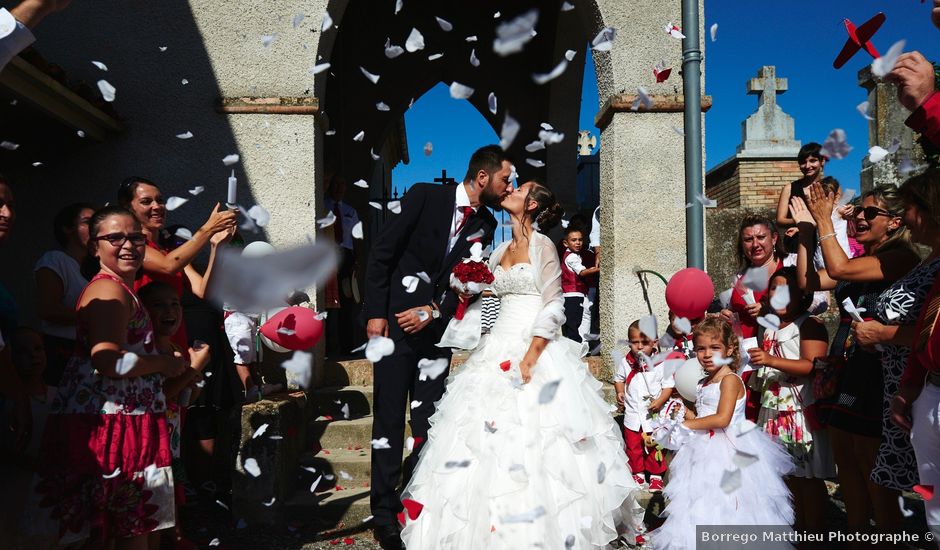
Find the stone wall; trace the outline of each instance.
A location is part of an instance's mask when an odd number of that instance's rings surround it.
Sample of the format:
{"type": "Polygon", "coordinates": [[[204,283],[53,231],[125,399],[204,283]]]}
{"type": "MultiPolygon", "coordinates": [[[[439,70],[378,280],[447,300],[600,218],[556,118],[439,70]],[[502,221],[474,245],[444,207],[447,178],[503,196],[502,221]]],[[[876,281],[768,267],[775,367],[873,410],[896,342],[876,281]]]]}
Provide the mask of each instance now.
{"type": "Polygon", "coordinates": [[[740,221],[748,214],[756,214],[773,216],[774,212],[770,209],[738,208],[709,209],[706,216],[706,228],[709,238],[706,242],[706,270],[712,279],[715,287],[716,294],[730,287],[733,278],[737,270],[736,244],[740,221]]]}

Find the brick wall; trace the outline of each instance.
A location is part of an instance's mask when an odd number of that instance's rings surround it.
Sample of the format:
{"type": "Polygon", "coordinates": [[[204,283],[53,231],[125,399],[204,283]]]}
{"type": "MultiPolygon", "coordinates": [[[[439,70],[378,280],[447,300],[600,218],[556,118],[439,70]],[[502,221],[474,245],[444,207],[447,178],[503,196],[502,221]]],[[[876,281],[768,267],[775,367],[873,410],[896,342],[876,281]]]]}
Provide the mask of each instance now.
{"type": "Polygon", "coordinates": [[[802,176],[794,159],[757,159],[735,158],[717,168],[706,176],[706,193],[708,197],[717,201],[718,208],[775,209],[783,186],[802,176]]]}

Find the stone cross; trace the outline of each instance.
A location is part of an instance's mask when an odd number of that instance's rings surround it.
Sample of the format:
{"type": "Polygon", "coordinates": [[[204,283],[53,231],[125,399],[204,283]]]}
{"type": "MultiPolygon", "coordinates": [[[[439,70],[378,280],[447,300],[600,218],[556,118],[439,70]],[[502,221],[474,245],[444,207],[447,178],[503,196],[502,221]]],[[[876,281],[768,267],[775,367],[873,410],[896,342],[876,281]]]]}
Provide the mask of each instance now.
{"type": "Polygon", "coordinates": [[[759,108],[766,106],[772,109],[776,104],[776,95],[784,93],[788,88],[788,83],[786,78],[777,78],[775,72],[775,66],[763,66],[758,72],[758,77],[749,79],[747,83],[747,92],[750,96],[755,94],[759,95],[759,108]]]}
{"type": "Polygon", "coordinates": [[[586,130],[579,131],[579,137],[577,141],[579,149],[578,156],[590,156],[594,147],[596,147],[596,137],[592,135],[590,131],[586,130]]]}

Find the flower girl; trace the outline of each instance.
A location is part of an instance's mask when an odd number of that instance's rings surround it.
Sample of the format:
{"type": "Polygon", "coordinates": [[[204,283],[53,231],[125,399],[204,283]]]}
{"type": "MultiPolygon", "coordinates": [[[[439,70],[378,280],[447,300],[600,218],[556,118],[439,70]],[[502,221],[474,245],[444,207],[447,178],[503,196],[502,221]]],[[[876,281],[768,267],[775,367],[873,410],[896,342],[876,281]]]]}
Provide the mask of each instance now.
{"type": "Polygon", "coordinates": [[[696,525],[791,525],[794,518],[791,496],[782,478],[793,468],[790,456],[744,416],[745,386],[735,371],[739,363],[738,341],[729,324],[718,318],[707,318],[693,330],[694,351],[707,376],[699,382],[695,406],[696,414],[688,412],[685,420],[666,420],[654,429],[653,437],[665,447],[678,450],[669,468],[669,478],[664,494],[668,502],[666,523],[650,534],[654,549],[696,549],[696,525]]]}

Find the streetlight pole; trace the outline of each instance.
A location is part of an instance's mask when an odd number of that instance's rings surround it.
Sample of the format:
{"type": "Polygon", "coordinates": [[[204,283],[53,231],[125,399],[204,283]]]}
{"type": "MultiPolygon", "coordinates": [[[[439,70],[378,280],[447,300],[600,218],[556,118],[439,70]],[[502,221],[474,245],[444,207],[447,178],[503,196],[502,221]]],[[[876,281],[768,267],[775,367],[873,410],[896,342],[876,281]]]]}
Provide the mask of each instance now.
{"type": "Polygon", "coordinates": [[[686,230],[687,266],[704,269],[704,205],[700,197],[703,192],[701,103],[701,70],[702,52],[700,48],[699,17],[699,0],[682,0],[682,30],[685,35],[683,42],[682,67],[683,67],[685,176],[686,204],[692,203],[686,210],[686,230]]]}

